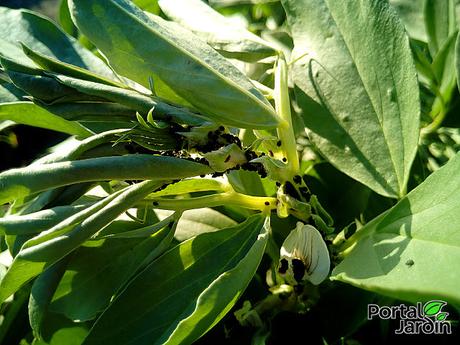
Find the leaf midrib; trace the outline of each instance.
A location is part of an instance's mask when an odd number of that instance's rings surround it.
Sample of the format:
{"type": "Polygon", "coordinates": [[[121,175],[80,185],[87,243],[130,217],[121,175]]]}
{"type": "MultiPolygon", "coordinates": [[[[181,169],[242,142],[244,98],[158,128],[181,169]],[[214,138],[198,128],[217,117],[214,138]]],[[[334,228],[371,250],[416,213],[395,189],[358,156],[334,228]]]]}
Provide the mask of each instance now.
{"type": "MultiPolygon", "coordinates": [[[[241,87],[237,83],[223,75],[219,71],[214,69],[209,65],[205,62],[199,61],[196,57],[186,50],[170,41],[170,39],[161,34],[157,33],[154,29],[145,23],[139,18],[135,15],[129,12],[122,7],[116,2],[110,0],[111,3],[120,10],[126,14],[156,36],[167,42],[167,43],[187,56],[197,64],[203,66],[212,74],[216,75],[229,84],[253,100],[258,104],[270,112],[275,115],[273,110],[266,104],[253,94],[247,90],[241,87]]],[[[171,31],[167,26],[164,30],[171,31]]],[[[247,82],[251,85],[253,84],[248,80],[247,82]]],[[[150,20],[150,17],[145,16],[150,20]]],[[[157,22],[153,24],[158,25],[157,22]]],[[[255,86],[252,87],[256,90],[255,86]]]]}

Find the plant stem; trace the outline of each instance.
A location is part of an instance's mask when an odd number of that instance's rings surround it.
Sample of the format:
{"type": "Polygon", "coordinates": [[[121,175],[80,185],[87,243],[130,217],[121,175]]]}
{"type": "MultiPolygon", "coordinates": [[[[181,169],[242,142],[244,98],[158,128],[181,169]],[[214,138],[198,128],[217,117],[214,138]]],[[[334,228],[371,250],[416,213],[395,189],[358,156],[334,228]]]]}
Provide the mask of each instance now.
{"type": "Polygon", "coordinates": [[[276,198],[270,197],[259,197],[242,194],[231,191],[233,192],[228,192],[193,198],[181,199],[175,199],[153,198],[146,200],[149,204],[153,203],[155,208],[181,211],[189,209],[194,209],[208,207],[213,207],[227,205],[243,207],[243,208],[267,212],[273,209],[276,209],[276,198]]]}
{"type": "Polygon", "coordinates": [[[288,81],[287,64],[284,56],[280,54],[275,67],[275,82],[274,97],[276,110],[281,119],[283,119],[278,128],[277,132],[282,144],[281,148],[287,159],[288,170],[289,170],[291,177],[298,174],[300,169],[296,141],[292,125],[291,108],[289,97],[288,81]]]}

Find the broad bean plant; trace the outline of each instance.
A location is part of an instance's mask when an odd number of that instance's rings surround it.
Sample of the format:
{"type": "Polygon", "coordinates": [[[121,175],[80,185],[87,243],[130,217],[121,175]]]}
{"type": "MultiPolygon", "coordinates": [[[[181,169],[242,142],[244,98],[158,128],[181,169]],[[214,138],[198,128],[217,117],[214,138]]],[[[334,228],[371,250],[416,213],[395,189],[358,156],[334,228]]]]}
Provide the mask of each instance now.
{"type": "Polygon", "coordinates": [[[311,0],[252,1],[202,0],[70,0],[61,2],[57,22],[31,11],[0,8],[0,131],[14,135],[15,125],[33,126],[67,134],[66,138],[26,166],[0,172],[1,304],[0,342],[11,344],[147,345],[200,343],[208,338],[222,344],[244,328],[248,334],[246,343],[273,344],[277,316],[289,313],[312,320],[322,344],[348,341],[364,322],[367,303],[445,301],[454,309],[460,305],[460,157],[457,153],[460,142],[457,76],[460,70],[460,52],[456,0],[399,1],[371,0],[353,1],[311,0]],[[27,327],[18,327],[21,315],[28,311],[27,327]]]}

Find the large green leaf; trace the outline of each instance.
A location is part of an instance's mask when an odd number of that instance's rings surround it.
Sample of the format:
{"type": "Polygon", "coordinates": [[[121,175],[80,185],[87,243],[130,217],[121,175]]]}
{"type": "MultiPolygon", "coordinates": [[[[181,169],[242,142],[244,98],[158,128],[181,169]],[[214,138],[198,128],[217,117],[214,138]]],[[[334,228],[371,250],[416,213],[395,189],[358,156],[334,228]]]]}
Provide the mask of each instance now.
{"type": "Polygon", "coordinates": [[[135,278],[98,320],[85,341],[84,345],[108,343],[115,345],[134,343],[138,345],[147,344],[190,344],[208,330],[225,315],[244,290],[255,272],[264,252],[268,234],[268,221],[264,224],[263,217],[255,215],[240,225],[220,231],[201,235],[182,243],[156,260],[135,278]]]}
{"type": "Polygon", "coordinates": [[[387,2],[378,0],[352,1],[308,0],[283,0],[294,41],[293,59],[298,59],[292,72],[297,89],[298,102],[303,111],[304,119],[310,138],[326,158],[340,170],[379,193],[393,198],[404,195],[412,161],[415,156],[418,138],[420,105],[416,73],[404,28],[387,2]]]}
{"type": "Polygon", "coordinates": [[[179,95],[206,114],[223,123],[245,128],[277,127],[278,119],[272,107],[245,75],[213,49],[190,32],[173,23],[168,22],[154,15],[147,15],[125,0],[106,0],[95,2],[87,0],[70,0],[69,3],[74,20],[81,31],[107,56],[115,70],[145,86],[149,85],[149,77],[156,76],[179,95]]]}
{"type": "Polygon", "coordinates": [[[87,242],[83,246],[76,250],[74,257],[71,259],[54,295],[49,309],[53,312],[62,313],[71,320],[80,321],[93,319],[98,313],[106,308],[114,294],[144,265],[154,259],[167,249],[173,237],[175,227],[167,226],[152,236],[142,240],[134,239],[111,239],[87,242]]]}
{"type": "Polygon", "coordinates": [[[233,22],[200,0],[160,0],[159,4],[163,12],[171,19],[192,31],[200,37],[204,39],[207,43],[227,57],[250,61],[256,61],[271,55],[276,55],[276,50],[270,44],[251,32],[233,22]]]}
{"type": "Polygon", "coordinates": [[[85,138],[89,136],[93,133],[80,124],[76,122],[69,121],[57,116],[31,102],[12,102],[8,103],[0,103],[0,120],[9,120],[19,124],[21,124],[48,129],[73,135],[85,138]]]}
{"type": "Polygon", "coordinates": [[[16,10],[0,7],[0,54],[23,62],[33,67],[33,64],[26,56],[23,52],[19,42],[26,44],[29,47],[47,56],[81,67],[108,77],[113,78],[114,75],[110,68],[92,53],[84,48],[72,37],[66,34],[57,26],[54,23],[42,16],[33,12],[25,10],[16,10]]]}
{"type": "Polygon", "coordinates": [[[23,168],[12,169],[0,174],[0,184],[2,188],[0,192],[0,204],[34,193],[53,188],[82,182],[112,180],[142,180],[146,179],[169,180],[200,175],[210,173],[211,169],[205,165],[173,157],[155,156],[144,154],[128,155],[118,157],[105,157],[46,164],[38,164],[23,168]]]}
{"type": "Polygon", "coordinates": [[[356,245],[340,264],[334,269],[332,278],[346,282],[361,288],[397,298],[413,302],[432,299],[439,299],[458,304],[460,303],[460,272],[458,264],[460,260],[460,226],[458,212],[460,205],[460,177],[458,173],[460,166],[460,153],[435,173],[434,173],[390,210],[370,222],[348,240],[352,243],[356,241],[356,245]]]}

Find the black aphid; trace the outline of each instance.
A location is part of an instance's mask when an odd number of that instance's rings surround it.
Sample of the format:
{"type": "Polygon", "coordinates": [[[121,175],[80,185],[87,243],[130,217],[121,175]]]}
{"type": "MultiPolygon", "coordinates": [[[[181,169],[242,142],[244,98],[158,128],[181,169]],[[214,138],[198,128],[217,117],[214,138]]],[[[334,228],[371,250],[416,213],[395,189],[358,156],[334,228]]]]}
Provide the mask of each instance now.
{"type": "Polygon", "coordinates": [[[300,195],[298,193],[296,189],[291,182],[287,181],[285,184],[285,188],[284,189],[285,193],[297,199],[300,199],[300,195]]]}

